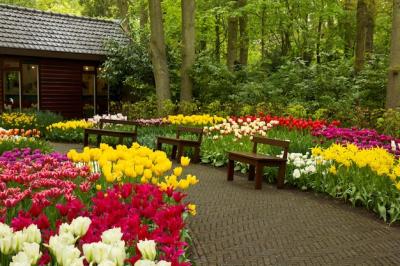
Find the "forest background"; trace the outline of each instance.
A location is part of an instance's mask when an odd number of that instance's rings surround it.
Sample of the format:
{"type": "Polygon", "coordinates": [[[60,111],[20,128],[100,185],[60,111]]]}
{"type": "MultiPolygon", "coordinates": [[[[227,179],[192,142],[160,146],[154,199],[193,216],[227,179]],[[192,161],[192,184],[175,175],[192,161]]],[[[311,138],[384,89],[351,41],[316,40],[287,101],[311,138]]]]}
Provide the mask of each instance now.
{"type": "Polygon", "coordinates": [[[202,112],[223,115],[235,115],[254,114],[259,112],[328,119],[337,119],[352,125],[379,127],[385,126],[383,120],[400,121],[400,113],[394,109],[400,104],[400,24],[400,0],[188,0],[0,0],[0,3],[17,5],[50,11],[85,16],[119,20],[133,41],[127,46],[111,42],[105,44],[110,54],[104,65],[103,77],[107,79],[113,89],[114,109],[124,111],[132,117],[152,117],[177,112],[186,114],[202,112]]]}

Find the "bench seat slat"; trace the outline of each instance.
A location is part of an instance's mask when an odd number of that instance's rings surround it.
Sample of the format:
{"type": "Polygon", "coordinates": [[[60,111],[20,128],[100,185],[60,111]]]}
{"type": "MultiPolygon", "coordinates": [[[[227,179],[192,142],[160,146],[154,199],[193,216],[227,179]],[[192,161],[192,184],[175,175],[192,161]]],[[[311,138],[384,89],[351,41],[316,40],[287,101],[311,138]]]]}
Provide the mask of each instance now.
{"type": "Polygon", "coordinates": [[[242,157],[256,160],[265,161],[280,161],[284,162],[287,160],[282,158],[274,156],[259,154],[251,152],[229,152],[229,157],[231,156],[238,157],[242,157]]]}

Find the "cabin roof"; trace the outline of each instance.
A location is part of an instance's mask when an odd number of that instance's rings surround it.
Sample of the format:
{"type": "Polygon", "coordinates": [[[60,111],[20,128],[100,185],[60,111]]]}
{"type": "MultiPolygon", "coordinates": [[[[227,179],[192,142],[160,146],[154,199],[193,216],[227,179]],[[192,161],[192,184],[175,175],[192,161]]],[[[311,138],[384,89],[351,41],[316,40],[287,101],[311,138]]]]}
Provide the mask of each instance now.
{"type": "Polygon", "coordinates": [[[47,12],[28,8],[18,7],[10,5],[0,4],[0,55],[2,48],[6,48],[54,52],[93,55],[106,55],[105,42],[111,39],[121,43],[128,43],[129,39],[123,30],[119,22],[114,20],[99,19],[47,12]]]}

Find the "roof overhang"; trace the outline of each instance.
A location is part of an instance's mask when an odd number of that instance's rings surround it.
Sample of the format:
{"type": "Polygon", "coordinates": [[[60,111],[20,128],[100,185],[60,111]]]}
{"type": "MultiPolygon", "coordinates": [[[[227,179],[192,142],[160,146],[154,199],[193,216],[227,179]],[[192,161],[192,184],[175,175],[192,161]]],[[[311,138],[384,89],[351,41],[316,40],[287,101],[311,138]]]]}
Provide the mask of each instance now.
{"type": "Polygon", "coordinates": [[[37,57],[52,58],[69,59],[80,60],[104,61],[106,59],[106,55],[87,54],[77,53],[62,52],[52,51],[36,50],[28,49],[14,48],[10,48],[0,47],[0,55],[4,55],[27,56],[37,57]]]}

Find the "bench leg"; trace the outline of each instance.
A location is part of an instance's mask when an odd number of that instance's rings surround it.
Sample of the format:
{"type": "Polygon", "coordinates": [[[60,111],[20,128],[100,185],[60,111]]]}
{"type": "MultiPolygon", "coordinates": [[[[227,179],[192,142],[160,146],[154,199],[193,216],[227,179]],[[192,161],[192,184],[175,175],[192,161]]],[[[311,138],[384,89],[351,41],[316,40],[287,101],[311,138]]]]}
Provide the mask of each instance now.
{"type": "Polygon", "coordinates": [[[177,147],[178,146],[174,145],[172,147],[171,159],[175,159],[176,157],[177,151],[177,147]]]}
{"type": "Polygon", "coordinates": [[[264,168],[262,164],[261,163],[257,163],[256,166],[256,173],[255,173],[256,175],[255,180],[256,178],[255,183],[255,189],[261,189],[262,187],[263,172],[263,168],[264,168]]]}
{"type": "Polygon", "coordinates": [[[162,148],[162,143],[158,141],[157,140],[157,145],[156,143],[157,150],[160,150],[161,152],[162,148]]]}
{"type": "Polygon", "coordinates": [[[181,158],[184,154],[184,146],[180,144],[178,144],[177,153],[177,158],[176,158],[179,163],[181,158]]]}
{"type": "Polygon", "coordinates": [[[194,150],[194,163],[199,163],[200,161],[200,147],[195,147],[194,150]]]}
{"type": "Polygon", "coordinates": [[[282,164],[279,167],[277,179],[277,188],[282,189],[284,187],[284,183],[286,168],[286,163],[282,164]]]}
{"type": "Polygon", "coordinates": [[[85,131],[84,136],[83,146],[86,147],[88,146],[88,132],[87,134],[85,131]]]}
{"type": "Polygon", "coordinates": [[[250,165],[249,168],[248,179],[249,181],[253,181],[255,177],[255,167],[254,165],[250,165]]]}
{"type": "Polygon", "coordinates": [[[101,135],[97,135],[97,147],[99,147],[101,142],[102,136],[101,135]]]}
{"type": "Polygon", "coordinates": [[[233,160],[229,160],[228,162],[227,179],[229,181],[233,181],[234,171],[234,162],[233,160]]]}

